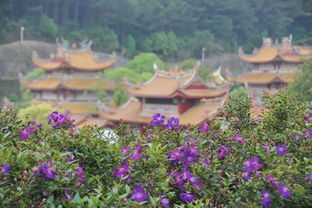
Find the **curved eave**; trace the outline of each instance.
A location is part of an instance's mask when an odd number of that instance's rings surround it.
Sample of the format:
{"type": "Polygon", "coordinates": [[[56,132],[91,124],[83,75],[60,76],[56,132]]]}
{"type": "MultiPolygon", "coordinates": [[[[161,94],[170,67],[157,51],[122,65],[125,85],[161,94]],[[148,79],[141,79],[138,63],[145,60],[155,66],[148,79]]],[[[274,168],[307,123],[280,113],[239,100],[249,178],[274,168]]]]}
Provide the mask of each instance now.
{"type": "Polygon", "coordinates": [[[104,62],[98,63],[96,63],[92,65],[86,64],[88,65],[84,66],[77,64],[74,63],[54,62],[50,60],[43,60],[38,57],[34,56],[33,56],[32,60],[34,64],[35,65],[40,68],[42,68],[47,71],[53,71],[61,69],[67,67],[65,68],[70,68],[81,71],[101,71],[105,69],[109,68],[115,64],[116,63],[115,59],[104,62]]]}
{"type": "Polygon", "coordinates": [[[68,67],[71,68],[82,71],[101,71],[105,69],[109,68],[115,64],[117,62],[114,60],[109,60],[111,61],[101,62],[103,63],[98,63],[94,66],[89,65],[85,66],[78,65],[73,63],[68,63],[68,67]]]}
{"type": "Polygon", "coordinates": [[[221,90],[215,90],[219,92],[215,93],[214,90],[209,90],[209,92],[205,91],[188,90],[189,91],[183,90],[176,90],[175,92],[168,94],[153,94],[155,95],[147,94],[132,93],[128,91],[127,91],[129,95],[131,95],[135,97],[144,98],[169,98],[180,97],[189,99],[193,99],[210,98],[220,97],[224,96],[227,92],[229,90],[225,89],[220,92],[220,91],[221,90]]]}
{"type": "Polygon", "coordinates": [[[291,63],[301,63],[305,60],[312,58],[312,56],[305,56],[307,57],[299,56],[292,56],[294,57],[289,56],[285,56],[277,54],[276,55],[265,58],[259,58],[255,56],[249,56],[239,55],[239,58],[244,61],[250,63],[254,64],[261,63],[270,63],[276,61],[281,61],[291,63]]]}
{"type": "Polygon", "coordinates": [[[40,68],[41,68],[47,71],[51,71],[57,69],[64,67],[63,66],[62,62],[53,62],[49,60],[43,60],[37,57],[35,57],[33,56],[32,60],[33,64],[40,68]]]}
{"type": "Polygon", "coordinates": [[[294,80],[294,77],[285,77],[276,75],[268,78],[254,80],[254,79],[240,77],[234,78],[234,81],[240,84],[245,84],[247,82],[248,84],[259,85],[270,84],[276,82],[278,80],[280,82],[288,84],[294,80]]]}

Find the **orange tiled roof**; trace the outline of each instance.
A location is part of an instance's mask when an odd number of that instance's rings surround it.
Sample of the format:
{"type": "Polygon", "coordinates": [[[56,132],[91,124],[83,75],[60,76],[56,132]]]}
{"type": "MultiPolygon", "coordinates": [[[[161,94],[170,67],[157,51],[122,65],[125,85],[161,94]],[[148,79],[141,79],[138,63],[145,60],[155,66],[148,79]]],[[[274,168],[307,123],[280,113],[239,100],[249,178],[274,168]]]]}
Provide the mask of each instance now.
{"type": "Polygon", "coordinates": [[[34,81],[30,81],[22,80],[20,82],[21,86],[25,87],[29,89],[36,90],[54,90],[60,87],[60,80],[56,78],[50,78],[46,79],[42,79],[34,81]]]}
{"type": "MultiPolygon", "coordinates": [[[[119,108],[113,112],[104,111],[100,111],[100,116],[105,119],[112,121],[122,122],[126,123],[147,124],[152,120],[151,116],[142,116],[141,111],[141,105],[140,101],[132,97],[125,105],[119,108]]],[[[187,125],[191,124],[193,125],[198,124],[216,114],[218,110],[222,106],[221,102],[219,103],[204,102],[200,102],[192,107],[187,111],[180,116],[180,125],[187,125]]],[[[171,116],[163,112],[161,113],[167,117],[171,116]]],[[[225,96],[224,100],[227,98],[225,96]]]]}
{"type": "Polygon", "coordinates": [[[239,54],[239,57],[244,61],[252,63],[267,63],[276,60],[288,62],[300,63],[307,59],[308,59],[312,58],[312,48],[301,48],[297,46],[293,46],[289,45],[285,46],[277,45],[265,45],[260,48],[261,49],[255,50],[254,54],[248,55],[244,54],[242,50],[239,54]]]}
{"type": "Polygon", "coordinates": [[[295,75],[294,73],[283,73],[279,74],[271,72],[260,72],[258,73],[251,73],[237,77],[234,77],[233,80],[239,83],[243,84],[246,82],[250,84],[266,84],[271,83],[278,79],[279,80],[282,82],[288,83],[294,81],[295,75]]]}
{"type": "Polygon", "coordinates": [[[74,120],[74,124],[77,125],[84,121],[87,117],[87,115],[75,114],[71,114],[69,115],[72,120],[74,120]]]}
{"type": "Polygon", "coordinates": [[[21,81],[21,85],[32,90],[54,90],[59,88],[63,88],[71,90],[95,90],[99,89],[112,90],[116,89],[119,85],[120,84],[104,80],[88,80],[74,79],[70,79],[62,81],[61,79],[55,78],[45,78],[47,79],[43,79],[32,81],[21,81]]]}
{"type": "Polygon", "coordinates": [[[77,125],[76,124],[76,128],[79,128],[80,129],[87,126],[98,127],[104,127],[106,125],[107,121],[99,118],[86,118],[86,119],[77,125]]]}
{"type": "Polygon", "coordinates": [[[203,90],[198,90],[194,89],[190,90],[181,90],[182,93],[188,97],[195,98],[203,98],[214,97],[218,97],[226,94],[229,90],[229,89],[224,87],[224,88],[209,89],[203,90]]]}
{"type": "Polygon", "coordinates": [[[126,92],[130,95],[137,97],[142,97],[165,98],[170,98],[179,95],[183,97],[192,98],[197,98],[210,97],[221,96],[228,90],[223,87],[212,87],[208,86],[202,81],[200,80],[195,69],[193,73],[189,73],[178,71],[173,71],[173,70],[169,72],[157,71],[152,79],[142,85],[138,84],[135,86],[131,86],[126,88],[126,92]],[[186,88],[194,82],[198,82],[202,85],[207,87],[204,89],[188,89],[186,88]]]}
{"type": "Polygon", "coordinates": [[[62,68],[66,67],[84,71],[97,71],[105,69],[111,67],[114,63],[115,65],[115,59],[110,60],[106,61],[98,61],[93,54],[91,50],[92,49],[81,50],[83,51],[66,50],[58,45],[57,52],[57,53],[53,59],[47,60],[42,59],[38,56],[36,52],[33,53],[33,57],[32,58],[33,62],[35,65],[48,71],[56,70],[62,68]]]}

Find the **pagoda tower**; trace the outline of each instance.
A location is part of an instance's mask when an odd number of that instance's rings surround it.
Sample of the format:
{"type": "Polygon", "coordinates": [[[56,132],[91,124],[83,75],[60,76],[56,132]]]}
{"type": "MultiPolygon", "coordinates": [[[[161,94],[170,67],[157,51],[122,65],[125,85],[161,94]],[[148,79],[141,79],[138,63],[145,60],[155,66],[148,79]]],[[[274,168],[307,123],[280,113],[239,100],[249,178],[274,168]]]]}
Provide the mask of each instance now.
{"type": "Polygon", "coordinates": [[[262,97],[264,93],[264,90],[268,92],[274,92],[286,86],[294,80],[295,72],[299,69],[299,65],[303,63],[304,60],[312,58],[312,46],[300,46],[292,45],[292,36],[282,38],[282,44],[272,43],[272,38],[263,38],[263,46],[259,49],[254,49],[253,54],[245,54],[241,48],[239,50],[239,58],[244,61],[252,65],[252,71],[244,75],[238,77],[234,77],[233,80],[240,84],[245,85],[250,96],[254,99],[256,104],[261,104],[262,97]]]}
{"type": "Polygon", "coordinates": [[[139,127],[148,124],[155,113],[160,113],[168,118],[171,117],[177,117],[180,121],[180,125],[184,126],[198,124],[214,116],[227,100],[229,92],[229,85],[226,83],[219,86],[213,83],[208,84],[202,81],[197,73],[198,65],[190,72],[183,72],[178,67],[174,67],[169,71],[163,71],[158,69],[156,65],[154,65],[155,73],[150,80],[143,84],[137,83],[136,85],[126,84],[126,92],[131,97],[126,104],[114,110],[112,110],[105,108],[100,108],[100,117],[116,124],[121,123],[131,124],[135,127],[139,127]]]}
{"type": "Polygon", "coordinates": [[[56,54],[51,55],[50,59],[41,59],[34,50],[32,58],[34,65],[45,70],[45,77],[34,80],[30,80],[22,79],[20,82],[22,86],[29,89],[34,95],[33,103],[48,103],[55,104],[71,114],[84,115],[98,115],[97,105],[99,92],[102,91],[102,94],[108,95],[117,88],[117,83],[111,82],[99,77],[97,73],[102,71],[114,65],[115,63],[115,57],[104,61],[98,59],[91,49],[92,41],[87,40],[81,41],[78,45],[74,44],[70,46],[68,41],[62,39],[60,42],[57,38],[56,44],[57,44],[56,54]]]}

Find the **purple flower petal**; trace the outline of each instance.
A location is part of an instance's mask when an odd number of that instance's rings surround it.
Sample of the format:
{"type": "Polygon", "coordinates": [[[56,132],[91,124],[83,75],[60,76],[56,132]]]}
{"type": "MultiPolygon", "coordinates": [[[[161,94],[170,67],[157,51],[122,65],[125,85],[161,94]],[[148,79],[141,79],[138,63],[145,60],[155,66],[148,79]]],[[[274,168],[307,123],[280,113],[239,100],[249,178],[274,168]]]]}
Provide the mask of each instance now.
{"type": "Polygon", "coordinates": [[[168,199],[163,197],[162,195],[159,195],[159,199],[161,203],[162,207],[163,208],[169,208],[170,207],[170,203],[168,199]]]}
{"type": "Polygon", "coordinates": [[[284,156],[287,152],[288,151],[287,148],[286,144],[284,144],[282,145],[274,147],[276,148],[276,153],[279,155],[284,156]]]}
{"type": "Polygon", "coordinates": [[[281,196],[286,199],[291,197],[290,187],[289,186],[285,186],[285,185],[281,183],[278,187],[278,190],[281,196]]]}
{"type": "Polygon", "coordinates": [[[10,172],[11,168],[11,166],[7,164],[6,164],[2,166],[0,166],[0,172],[3,174],[8,174],[10,172]]]}
{"type": "Polygon", "coordinates": [[[182,200],[189,203],[190,202],[191,202],[197,199],[196,196],[193,195],[189,192],[181,192],[183,193],[179,193],[181,194],[179,195],[182,200]]]}
{"type": "Polygon", "coordinates": [[[264,190],[262,190],[260,196],[262,198],[262,202],[261,200],[260,204],[263,208],[267,208],[271,207],[272,203],[272,198],[271,200],[270,193],[268,191],[264,190]]]}
{"type": "Polygon", "coordinates": [[[145,201],[149,198],[148,194],[144,191],[143,187],[139,186],[138,186],[132,191],[131,195],[133,200],[138,202],[142,202],[145,201]]]}

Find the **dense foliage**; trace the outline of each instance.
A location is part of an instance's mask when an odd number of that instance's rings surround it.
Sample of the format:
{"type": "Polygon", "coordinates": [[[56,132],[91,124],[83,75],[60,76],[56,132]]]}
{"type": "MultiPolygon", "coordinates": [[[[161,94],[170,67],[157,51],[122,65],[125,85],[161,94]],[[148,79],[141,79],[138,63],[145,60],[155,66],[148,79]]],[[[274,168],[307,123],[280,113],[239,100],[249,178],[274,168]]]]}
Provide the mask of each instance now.
{"type": "Polygon", "coordinates": [[[105,70],[103,74],[104,77],[109,80],[120,81],[125,81],[126,78],[130,83],[143,82],[147,81],[154,75],[155,69],[154,71],[153,67],[155,63],[160,70],[165,70],[168,68],[167,67],[164,63],[156,54],[150,53],[140,53],[142,54],[136,56],[131,60],[123,67],[119,67],[114,69],[105,70]]]}
{"type": "Polygon", "coordinates": [[[194,127],[181,127],[177,118],[164,119],[163,115],[157,114],[152,119],[149,127],[144,128],[144,134],[136,132],[123,125],[115,129],[113,134],[109,134],[103,129],[90,127],[79,130],[73,128],[72,121],[68,116],[54,112],[45,120],[54,128],[44,128],[32,120],[27,126],[17,119],[14,110],[3,107],[0,112],[0,194],[0,202],[2,207],[126,207],[259,207],[310,207],[312,199],[312,147],[311,143],[312,133],[312,120],[311,107],[305,105],[283,92],[277,96],[266,98],[266,105],[269,110],[258,120],[252,120],[250,116],[250,101],[246,99],[232,100],[220,115],[220,117],[194,127]]]}
{"type": "Polygon", "coordinates": [[[294,82],[290,84],[289,88],[292,93],[299,99],[304,101],[308,101],[311,102],[312,100],[312,81],[311,83],[312,77],[312,59],[305,61],[300,67],[301,70],[298,71],[296,75],[296,78],[294,82]]]}
{"type": "Polygon", "coordinates": [[[312,43],[311,18],[312,7],[310,0],[225,0],[221,1],[215,0],[162,0],[158,1],[142,0],[55,0],[51,1],[41,0],[1,0],[0,5],[0,41],[5,42],[19,39],[19,29],[22,25],[26,28],[24,36],[28,39],[37,39],[53,41],[56,36],[63,36],[73,40],[82,39],[87,36],[95,41],[94,46],[101,50],[110,51],[117,50],[129,56],[133,56],[139,51],[154,52],[167,58],[174,57],[184,58],[189,57],[201,57],[201,48],[206,47],[208,54],[223,51],[233,51],[240,45],[249,50],[255,46],[260,45],[262,36],[270,36],[274,38],[279,38],[293,33],[296,43],[312,43]]]}

